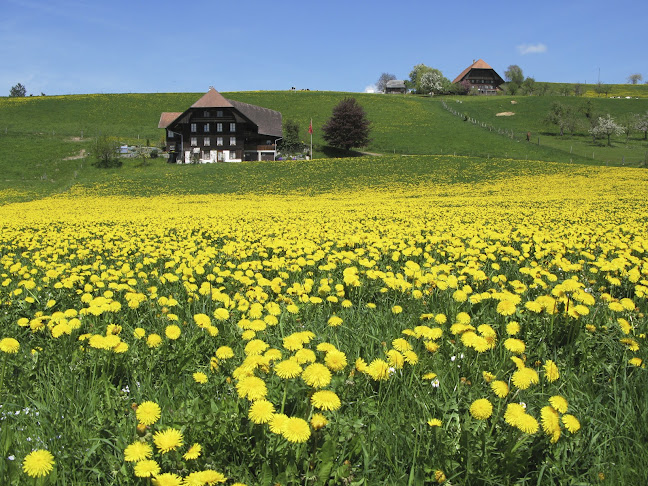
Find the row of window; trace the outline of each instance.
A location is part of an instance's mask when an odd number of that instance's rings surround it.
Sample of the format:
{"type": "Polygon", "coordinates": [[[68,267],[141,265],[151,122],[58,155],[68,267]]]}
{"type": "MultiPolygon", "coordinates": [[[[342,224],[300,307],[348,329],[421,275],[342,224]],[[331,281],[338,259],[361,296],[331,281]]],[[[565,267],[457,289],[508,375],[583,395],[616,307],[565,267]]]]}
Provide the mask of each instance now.
{"type": "MultiPolygon", "coordinates": [[[[192,133],[196,133],[198,128],[198,123],[191,123],[190,129],[192,133]]],[[[205,123],[203,126],[203,133],[210,133],[210,123],[205,123]]],[[[232,133],[236,132],[236,123],[229,123],[229,131],[232,133]]],[[[223,123],[216,123],[216,132],[223,132],[223,123]]]]}
{"type": "MultiPolygon", "coordinates": [[[[191,137],[190,141],[191,147],[198,147],[198,137],[191,137]]],[[[216,146],[224,146],[224,137],[216,137],[216,146]]],[[[202,145],[206,147],[211,145],[211,141],[210,137],[204,137],[202,145]]],[[[236,137],[229,137],[229,146],[236,146],[236,137]]]]}

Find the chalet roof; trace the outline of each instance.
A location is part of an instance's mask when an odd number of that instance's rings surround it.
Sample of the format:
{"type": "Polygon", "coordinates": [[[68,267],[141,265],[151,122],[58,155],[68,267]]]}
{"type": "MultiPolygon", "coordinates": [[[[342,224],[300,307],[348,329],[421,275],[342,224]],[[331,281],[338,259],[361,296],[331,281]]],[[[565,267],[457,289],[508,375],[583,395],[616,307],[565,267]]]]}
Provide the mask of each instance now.
{"type": "Polygon", "coordinates": [[[232,104],[217,91],[212,87],[210,87],[207,93],[204,95],[191,106],[193,108],[231,108],[232,104]]]}
{"type": "Polygon", "coordinates": [[[492,70],[499,78],[499,76],[490,65],[481,59],[479,59],[469,66],[458,76],[452,81],[455,83],[462,81],[465,76],[473,69],[481,69],[492,70]]]}
{"type": "Polygon", "coordinates": [[[233,108],[239,112],[258,127],[258,134],[267,135],[273,137],[282,137],[282,116],[280,112],[254,105],[232,100],[228,100],[212,87],[210,87],[209,91],[193,104],[189,109],[184,112],[166,112],[162,113],[159,121],[158,128],[167,128],[192,108],[233,108]]]}
{"type": "Polygon", "coordinates": [[[181,115],[182,115],[182,112],[163,112],[160,117],[158,128],[166,128],[181,115]]]}
{"type": "Polygon", "coordinates": [[[282,136],[282,116],[280,112],[254,105],[232,100],[226,100],[236,109],[258,126],[258,133],[271,136],[280,137],[282,136]]]}
{"type": "Polygon", "coordinates": [[[387,82],[385,86],[387,88],[404,88],[406,87],[405,82],[404,80],[391,80],[387,82]]]}

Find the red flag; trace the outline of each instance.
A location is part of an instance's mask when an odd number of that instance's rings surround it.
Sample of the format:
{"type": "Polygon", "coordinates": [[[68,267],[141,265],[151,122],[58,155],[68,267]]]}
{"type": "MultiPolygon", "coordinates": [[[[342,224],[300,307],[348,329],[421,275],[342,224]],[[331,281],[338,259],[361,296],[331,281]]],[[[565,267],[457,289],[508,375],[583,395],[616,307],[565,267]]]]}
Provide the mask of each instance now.
{"type": "Polygon", "coordinates": [[[310,135],[311,134],[313,133],[312,123],[312,119],[311,119],[308,131],[310,135]]]}

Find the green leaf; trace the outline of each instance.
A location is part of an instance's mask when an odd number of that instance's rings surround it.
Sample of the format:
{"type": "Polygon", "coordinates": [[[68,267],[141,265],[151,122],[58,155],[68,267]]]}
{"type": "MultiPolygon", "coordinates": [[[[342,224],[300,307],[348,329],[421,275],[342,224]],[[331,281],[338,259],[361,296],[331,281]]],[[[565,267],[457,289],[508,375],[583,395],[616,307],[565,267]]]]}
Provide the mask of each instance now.
{"type": "Polygon", "coordinates": [[[320,450],[319,457],[320,463],[316,472],[318,485],[325,485],[331,475],[331,471],[333,467],[335,458],[335,444],[333,440],[329,439],[323,445],[320,450]]]}

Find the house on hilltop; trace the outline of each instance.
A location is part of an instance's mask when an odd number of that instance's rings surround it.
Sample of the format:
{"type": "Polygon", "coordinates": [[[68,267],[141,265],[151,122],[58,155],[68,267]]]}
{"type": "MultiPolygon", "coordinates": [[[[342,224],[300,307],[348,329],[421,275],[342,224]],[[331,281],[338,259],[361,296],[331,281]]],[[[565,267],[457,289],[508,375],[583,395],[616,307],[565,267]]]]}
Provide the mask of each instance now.
{"type": "Polygon", "coordinates": [[[391,80],[386,82],[385,89],[385,93],[397,93],[406,94],[406,86],[404,80],[391,80]]]}
{"type": "Polygon", "coordinates": [[[465,69],[453,82],[453,84],[460,83],[465,80],[481,94],[496,94],[499,89],[499,86],[505,82],[494,69],[483,60],[479,59],[465,69]]]}
{"type": "Polygon", "coordinates": [[[166,132],[166,148],[170,155],[169,162],[185,163],[196,162],[204,163],[221,162],[236,162],[258,160],[274,160],[276,156],[276,141],[282,137],[282,116],[280,112],[241,102],[226,99],[211,86],[209,91],[183,112],[162,112],[157,128],[164,128],[166,132]]]}

